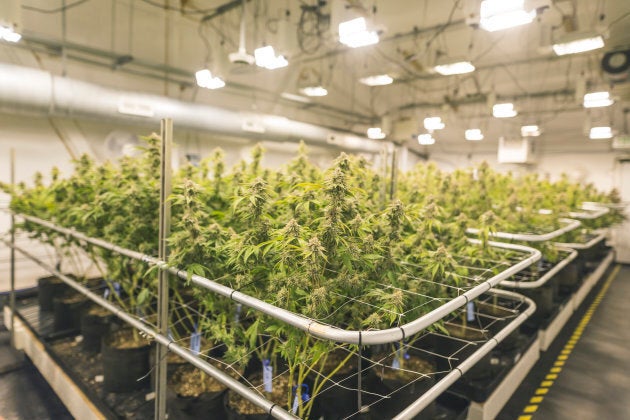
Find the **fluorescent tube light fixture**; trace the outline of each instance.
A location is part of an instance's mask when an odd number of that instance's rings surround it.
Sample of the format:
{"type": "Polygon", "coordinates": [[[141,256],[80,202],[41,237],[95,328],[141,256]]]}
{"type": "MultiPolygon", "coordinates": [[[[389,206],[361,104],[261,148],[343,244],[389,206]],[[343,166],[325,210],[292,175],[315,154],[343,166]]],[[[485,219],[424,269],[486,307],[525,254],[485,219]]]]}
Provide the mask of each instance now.
{"type": "Polygon", "coordinates": [[[418,142],[421,145],[431,145],[435,144],[435,140],[432,136],[432,135],[427,133],[425,134],[421,134],[417,136],[418,142]]]}
{"type": "Polygon", "coordinates": [[[381,75],[376,75],[365,77],[358,80],[363,84],[371,87],[388,85],[392,83],[394,79],[388,74],[379,74],[381,75]]]}
{"type": "Polygon", "coordinates": [[[308,86],[303,88],[302,89],[301,87],[300,92],[307,96],[312,97],[322,97],[327,95],[328,93],[327,89],[321,86],[308,86]]]}
{"type": "Polygon", "coordinates": [[[383,139],[387,136],[386,135],[382,130],[380,127],[373,127],[367,129],[367,135],[369,139],[375,139],[373,140],[383,139]]]}
{"type": "Polygon", "coordinates": [[[567,37],[563,41],[553,44],[552,48],[556,54],[560,56],[562,55],[575,54],[594,50],[605,47],[604,41],[601,35],[586,35],[582,34],[579,38],[575,38],[575,36],[567,37]]]}
{"type": "Polygon", "coordinates": [[[496,118],[509,118],[517,116],[517,112],[514,108],[514,105],[511,103],[503,103],[501,104],[495,104],[493,107],[493,116],[496,118]]]}
{"type": "Polygon", "coordinates": [[[378,43],[379,39],[378,33],[375,31],[368,31],[365,18],[361,17],[340,23],[338,28],[339,32],[339,42],[352,48],[357,48],[378,43]]]}
{"type": "Polygon", "coordinates": [[[541,131],[538,125],[527,125],[521,127],[521,136],[524,137],[537,137],[541,135],[541,131]]]}
{"type": "Polygon", "coordinates": [[[0,25],[0,39],[4,40],[8,42],[17,43],[22,37],[19,33],[15,32],[14,28],[12,27],[0,25]]]}
{"type": "Polygon", "coordinates": [[[471,141],[480,141],[484,139],[484,137],[480,129],[467,129],[465,132],[465,136],[466,140],[471,141]]]}
{"type": "Polygon", "coordinates": [[[524,9],[524,0],[485,0],[481,2],[480,17],[480,26],[487,31],[492,32],[506,29],[531,23],[537,15],[535,10],[528,12],[524,9]]]}
{"type": "Polygon", "coordinates": [[[601,91],[603,92],[598,92],[588,93],[584,95],[583,105],[585,108],[604,107],[612,105],[614,102],[610,97],[609,92],[601,91]]]}
{"type": "Polygon", "coordinates": [[[449,75],[453,75],[464,74],[474,72],[475,68],[470,61],[461,61],[457,62],[445,64],[440,64],[435,66],[434,69],[439,74],[448,76],[449,75]]]}
{"type": "Polygon", "coordinates": [[[271,70],[288,66],[288,62],[284,56],[280,55],[276,56],[273,46],[268,45],[268,46],[258,48],[254,51],[255,61],[256,65],[271,70]]]}
{"type": "Polygon", "coordinates": [[[284,92],[280,94],[282,98],[293,101],[308,104],[312,103],[312,102],[309,98],[291,93],[287,92],[284,92]]]}
{"type": "Polygon", "coordinates": [[[432,131],[437,130],[444,129],[446,125],[442,122],[441,117],[428,117],[424,119],[424,125],[425,129],[432,131]]]}
{"type": "Polygon", "coordinates": [[[590,139],[609,139],[613,137],[613,135],[611,127],[607,126],[602,126],[600,127],[592,127],[589,135],[590,139]]]}
{"type": "Polygon", "coordinates": [[[221,88],[225,86],[225,82],[219,77],[213,76],[209,69],[202,69],[204,70],[197,71],[195,75],[198,86],[212,90],[221,88]]]}

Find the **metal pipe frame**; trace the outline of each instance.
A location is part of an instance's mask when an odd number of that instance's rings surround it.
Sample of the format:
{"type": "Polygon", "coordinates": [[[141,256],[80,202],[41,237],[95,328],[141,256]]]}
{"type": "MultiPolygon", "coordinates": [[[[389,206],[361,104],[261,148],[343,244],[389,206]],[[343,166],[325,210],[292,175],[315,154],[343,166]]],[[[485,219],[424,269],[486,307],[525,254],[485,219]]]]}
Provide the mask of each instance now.
{"type": "MultiPolygon", "coordinates": [[[[543,234],[518,234],[503,232],[498,232],[490,233],[489,237],[526,242],[542,242],[551,240],[562,235],[563,234],[575,229],[581,225],[581,221],[565,218],[559,218],[558,222],[565,224],[565,226],[551,232],[543,234]]],[[[473,228],[469,228],[465,231],[470,234],[478,235],[481,229],[473,228]]]]}
{"type": "Polygon", "coordinates": [[[159,333],[123,310],[100,296],[92,292],[74,280],[42,261],[37,257],[7,240],[0,239],[3,243],[26,256],[44,269],[62,280],[71,287],[97,304],[103,307],[128,324],[155,340],[157,344],[178,355],[188,362],[203,371],[251,402],[263,409],[273,417],[278,419],[293,420],[298,418],[276,404],[269,401],[248,387],[212,365],[198,358],[186,349],[164,335],[159,333]]]}
{"type": "MultiPolygon", "coordinates": [[[[99,239],[89,237],[72,229],[64,228],[35,217],[20,214],[19,216],[28,221],[72,237],[76,239],[146,263],[167,271],[185,281],[190,281],[194,284],[217,294],[231,299],[308,333],[315,337],[341,343],[368,345],[385,344],[400,341],[423,330],[497,285],[508,278],[541,259],[542,255],[538,250],[522,245],[491,241],[488,244],[494,247],[527,253],[529,256],[486,281],[474,287],[421,317],[401,326],[380,330],[361,331],[357,330],[345,330],[321,323],[278,307],[198,275],[189,275],[187,271],[174,267],[169,267],[167,263],[161,260],[139,252],[126,249],[99,239]]],[[[481,241],[473,239],[470,242],[479,244],[481,241]]]]}
{"type": "MultiPolygon", "coordinates": [[[[13,247],[15,244],[15,216],[12,212],[10,218],[10,242],[11,246],[10,255],[10,287],[9,302],[11,310],[10,326],[11,330],[10,335],[10,342],[12,347],[15,348],[15,334],[14,330],[15,310],[15,251],[13,247]]],[[[10,183],[12,190],[15,186],[15,148],[10,148],[10,183]]]]}
{"type": "Polygon", "coordinates": [[[502,281],[500,285],[504,287],[508,287],[516,289],[532,289],[540,287],[546,284],[549,280],[578,256],[578,252],[575,250],[562,247],[560,250],[570,253],[567,257],[562,260],[536,281],[516,281],[506,280],[502,281]]]}
{"type": "Polygon", "coordinates": [[[555,246],[577,250],[584,250],[588,249],[592,247],[606,238],[606,235],[603,233],[599,233],[598,235],[586,243],[554,243],[555,246]]]}
{"type": "Polygon", "coordinates": [[[517,316],[506,326],[493,337],[491,338],[470,356],[456,367],[414,402],[392,419],[394,420],[405,420],[412,419],[452,385],[502,341],[524,323],[536,310],[536,304],[530,299],[517,293],[498,289],[493,289],[488,291],[497,295],[519,300],[527,304],[528,308],[517,316]]]}

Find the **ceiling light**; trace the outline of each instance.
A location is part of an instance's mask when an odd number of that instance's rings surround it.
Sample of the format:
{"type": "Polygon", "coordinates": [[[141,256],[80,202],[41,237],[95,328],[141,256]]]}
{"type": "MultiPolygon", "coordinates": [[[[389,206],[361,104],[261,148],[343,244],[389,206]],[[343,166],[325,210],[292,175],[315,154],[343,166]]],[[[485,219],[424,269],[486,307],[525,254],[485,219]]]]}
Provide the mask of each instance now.
{"type": "Polygon", "coordinates": [[[589,134],[590,139],[609,139],[613,137],[613,135],[611,127],[605,126],[607,127],[592,127],[590,131],[590,136],[589,134]]]}
{"type": "Polygon", "coordinates": [[[437,130],[444,129],[445,125],[442,121],[440,117],[428,117],[424,119],[424,125],[425,129],[432,131],[437,130]]]}
{"type": "Polygon", "coordinates": [[[365,18],[361,17],[340,23],[338,28],[339,32],[339,42],[352,48],[356,48],[375,44],[379,42],[379,37],[377,31],[368,31],[365,18]]]}
{"type": "Polygon", "coordinates": [[[320,86],[308,86],[303,88],[302,89],[301,87],[300,92],[310,97],[320,97],[325,96],[329,93],[328,92],[324,87],[320,86]]]}
{"type": "Polygon", "coordinates": [[[195,73],[196,81],[198,86],[209,89],[217,89],[221,88],[225,86],[225,82],[220,78],[216,76],[213,76],[209,69],[203,69],[195,73]]]}
{"type": "Polygon", "coordinates": [[[312,102],[309,98],[291,93],[287,92],[280,93],[282,94],[280,95],[285,99],[297,102],[308,104],[312,103],[312,102]]]}
{"type": "Polygon", "coordinates": [[[492,32],[522,25],[531,23],[537,15],[535,10],[528,12],[524,10],[524,0],[485,0],[481,2],[480,17],[480,26],[487,31],[492,32]]]}
{"type": "Polygon", "coordinates": [[[371,87],[376,86],[381,86],[388,85],[393,83],[393,78],[387,74],[382,74],[376,75],[366,77],[359,79],[361,83],[371,87]]]}
{"type": "Polygon", "coordinates": [[[601,91],[603,92],[598,92],[588,93],[584,95],[583,105],[585,108],[602,107],[611,106],[614,102],[610,97],[609,92],[601,91]]]}
{"type": "Polygon", "coordinates": [[[575,35],[573,34],[554,44],[552,47],[555,53],[559,55],[575,54],[590,51],[604,47],[604,41],[601,35],[589,35],[579,34],[575,35]]]}
{"type": "Polygon", "coordinates": [[[0,39],[10,42],[16,43],[17,42],[23,37],[12,28],[14,27],[4,26],[0,25],[0,39]]]}
{"type": "Polygon", "coordinates": [[[432,145],[435,143],[435,139],[433,138],[431,134],[421,134],[417,136],[418,142],[421,145],[432,145]]]}
{"type": "Polygon", "coordinates": [[[384,139],[387,135],[382,131],[380,127],[374,127],[372,128],[368,128],[367,133],[368,138],[377,140],[380,139],[384,139]]]}
{"type": "Polygon", "coordinates": [[[465,136],[466,140],[471,141],[479,141],[483,140],[484,137],[480,129],[467,129],[465,132],[465,136]]]}
{"type": "Polygon", "coordinates": [[[275,52],[273,47],[269,45],[264,47],[257,48],[254,52],[255,60],[256,65],[260,67],[266,68],[271,70],[288,66],[288,62],[284,56],[280,55],[276,56],[275,52]]]}
{"type": "Polygon", "coordinates": [[[527,125],[521,127],[521,136],[524,137],[537,137],[541,135],[541,133],[540,129],[538,125],[527,125]]]}
{"type": "Polygon", "coordinates": [[[514,108],[514,105],[511,103],[503,103],[501,104],[495,104],[493,107],[493,116],[496,118],[509,118],[517,116],[517,112],[514,108]]]}
{"type": "Polygon", "coordinates": [[[475,68],[470,61],[461,61],[459,62],[454,62],[454,63],[435,65],[434,70],[438,73],[444,75],[451,75],[464,74],[474,72],[475,68]]]}

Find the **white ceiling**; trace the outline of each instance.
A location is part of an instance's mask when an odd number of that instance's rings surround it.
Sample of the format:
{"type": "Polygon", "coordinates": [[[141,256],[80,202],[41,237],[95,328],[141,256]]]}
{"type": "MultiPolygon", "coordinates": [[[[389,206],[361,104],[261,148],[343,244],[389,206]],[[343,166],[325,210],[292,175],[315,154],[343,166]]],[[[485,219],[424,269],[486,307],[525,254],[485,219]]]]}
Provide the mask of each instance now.
{"type": "MultiPolygon", "coordinates": [[[[58,13],[61,0],[22,0],[24,41],[17,45],[0,45],[0,61],[36,66],[108,86],[145,91],[232,108],[279,114],[300,120],[361,132],[371,125],[379,125],[384,115],[394,121],[404,117],[416,120],[419,132],[424,116],[440,115],[448,127],[436,134],[434,150],[464,152],[496,150],[498,136],[518,137],[521,124],[540,124],[545,132],[538,140],[541,150],[607,150],[611,141],[590,141],[584,133],[591,123],[614,124],[615,130],[623,131],[623,101],[609,108],[586,112],[576,100],[574,92],[580,78],[592,86],[607,86],[599,65],[603,51],[630,44],[630,0],[557,0],[530,25],[493,33],[469,27],[464,22],[466,0],[355,0],[348,3],[361,4],[368,10],[375,10],[374,21],[383,31],[380,44],[353,50],[340,45],[323,23],[319,35],[304,35],[300,46],[298,33],[308,33],[316,14],[310,11],[318,0],[250,0],[247,4],[247,52],[266,42],[287,54],[290,66],[276,71],[228,63],[226,55],[237,50],[241,8],[238,1],[224,14],[219,7],[233,2],[226,0],[87,0],[58,13]],[[564,32],[569,16],[579,31],[595,30],[607,35],[606,49],[574,56],[556,57],[549,49],[550,41],[564,32]],[[307,105],[281,98],[282,92],[297,93],[297,76],[309,67],[320,73],[329,95],[307,105]],[[467,58],[478,68],[469,75],[444,77],[429,72],[437,57],[467,58]],[[207,64],[224,70],[227,87],[213,92],[195,87],[193,73],[207,64]],[[507,120],[492,119],[488,98],[514,102],[520,116],[507,120]],[[369,88],[357,82],[362,75],[388,72],[396,75],[396,82],[389,86],[369,88]],[[483,128],[487,138],[473,145],[463,139],[463,130],[473,127],[483,128]],[[286,37],[279,31],[285,18],[289,23],[286,37]]],[[[319,9],[322,15],[330,14],[330,4],[319,9]]],[[[66,0],[71,7],[77,0],[66,0]]]]}

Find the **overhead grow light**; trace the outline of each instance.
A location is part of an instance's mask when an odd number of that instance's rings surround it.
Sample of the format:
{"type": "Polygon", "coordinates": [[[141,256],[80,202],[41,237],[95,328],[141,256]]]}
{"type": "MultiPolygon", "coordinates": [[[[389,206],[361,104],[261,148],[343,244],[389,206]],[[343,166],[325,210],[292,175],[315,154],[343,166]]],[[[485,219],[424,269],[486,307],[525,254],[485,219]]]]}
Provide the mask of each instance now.
{"type": "Polygon", "coordinates": [[[527,12],[524,8],[524,0],[485,0],[481,2],[480,17],[480,26],[487,31],[492,32],[506,29],[531,23],[537,15],[535,10],[527,12]]]}
{"type": "Polygon", "coordinates": [[[604,41],[602,35],[586,34],[570,34],[566,36],[553,45],[552,48],[557,55],[575,54],[594,50],[605,47],[604,41]]]}
{"type": "Polygon", "coordinates": [[[367,133],[368,138],[373,139],[383,139],[387,136],[386,135],[382,130],[380,127],[371,127],[373,128],[368,128],[367,133]]]}
{"type": "Polygon", "coordinates": [[[393,83],[394,78],[387,74],[381,74],[379,75],[368,76],[360,79],[359,80],[361,83],[371,87],[388,85],[393,83]]]}
{"type": "Polygon", "coordinates": [[[418,142],[421,145],[431,145],[435,144],[435,140],[432,136],[432,135],[427,133],[425,134],[421,134],[417,136],[418,142]]]}
{"type": "Polygon", "coordinates": [[[467,129],[465,132],[465,136],[466,140],[471,141],[480,141],[484,139],[484,135],[482,133],[480,129],[474,128],[476,129],[467,129]]]}
{"type": "Polygon", "coordinates": [[[541,131],[538,125],[527,125],[521,127],[521,136],[524,137],[537,137],[541,135],[541,131]]]}
{"type": "Polygon", "coordinates": [[[288,61],[284,56],[280,55],[276,56],[274,49],[271,45],[258,48],[254,51],[255,61],[256,65],[271,70],[281,68],[288,66],[288,61]]]}
{"type": "Polygon", "coordinates": [[[588,93],[584,95],[583,105],[585,108],[604,107],[612,105],[614,101],[610,96],[609,92],[603,91],[599,92],[588,93]]]}
{"type": "Polygon", "coordinates": [[[589,135],[590,139],[609,139],[613,137],[613,135],[611,127],[607,126],[601,126],[599,127],[592,127],[589,135]]]}
{"type": "Polygon", "coordinates": [[[339,42],[352,48],[357,48],[375,44],[379,42],[379,37],[377,31],[369,31],[367,28],[366,18],[360,17],[339,24],[339,42]]]}
{"type": "Polygon", "coordinates": [[[435,66],[434,69],[436,72],[442,75],[453,75],[464,74],[472,72],[476,69],[475,68],[470,61],[459,61],[456,62],[441,64],[435,66]]]}
{"type": "Polygon", "coordinates": [[[495,104],[493,107],[493,116],[496,118],[509,118],[517,116],[517,112],[514,108],[514,105],[511,103],[502,103],[500,104],[495,104]]]}
{"type": "Polygon", "coordinates": [[[213,76],[209,69],[203,69],[195,73],[196,81],[198,86],[212,90],[221,88],[225,86],[225,82],[221,78],[217,76],[213,76]]]}

